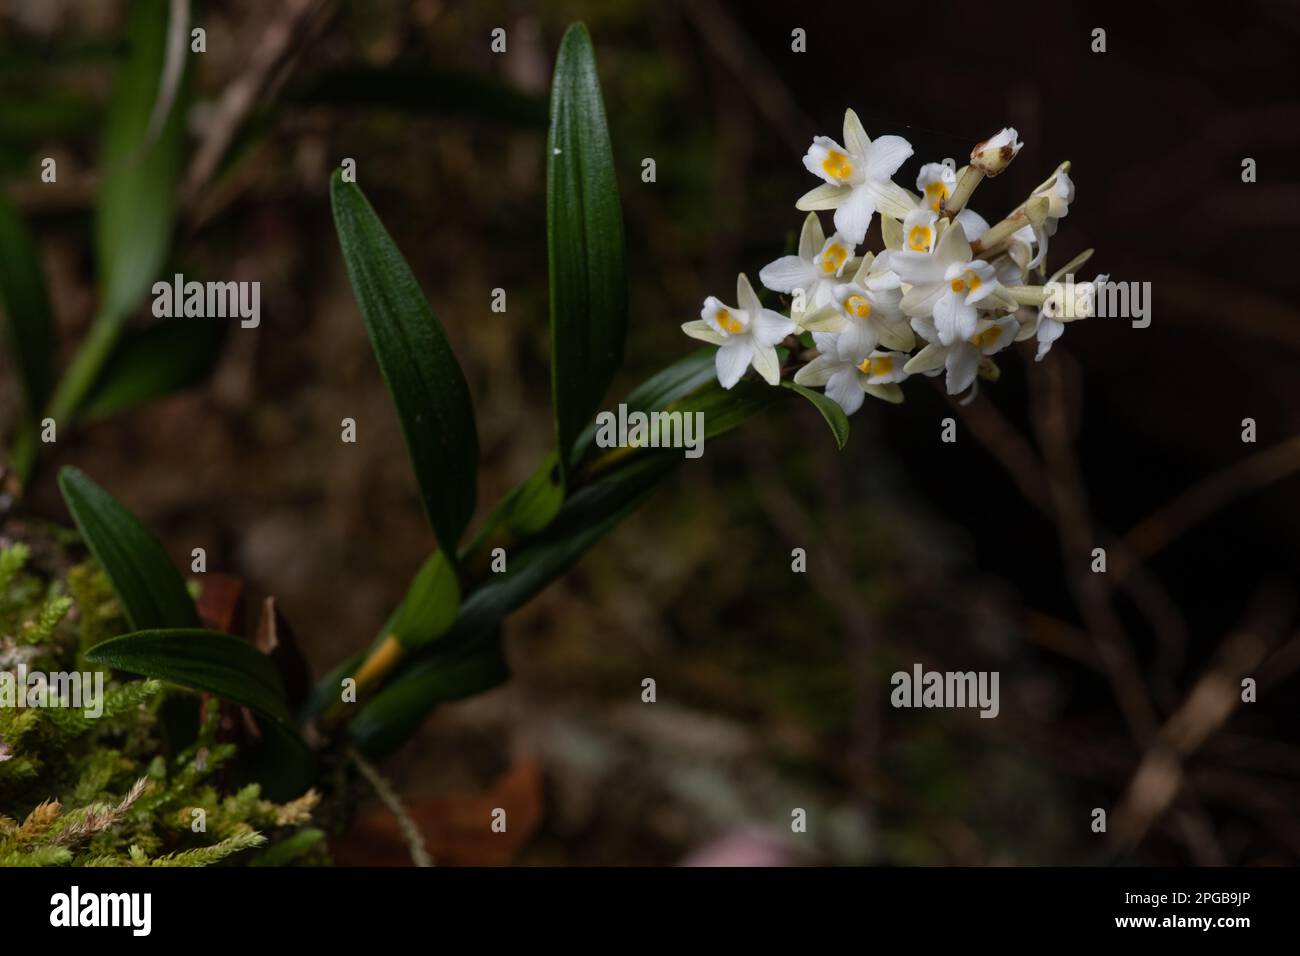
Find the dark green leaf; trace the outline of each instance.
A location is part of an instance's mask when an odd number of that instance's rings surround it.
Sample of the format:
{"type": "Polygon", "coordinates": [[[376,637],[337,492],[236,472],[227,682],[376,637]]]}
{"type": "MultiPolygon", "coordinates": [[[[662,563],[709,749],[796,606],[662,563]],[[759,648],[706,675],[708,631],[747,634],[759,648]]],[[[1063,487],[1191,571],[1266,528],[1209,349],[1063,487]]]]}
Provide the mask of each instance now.
{"type": "Polygon", "coordinates": [[[412,272],[357,185],[343,182],[340,170],[330,182],[335,222],[347,270],[381,370],[395,404],[428,516],[443,552],[455,555],[457,543],[475,507],[478,444],[468,387],[440,325],[424,297],[412,272]]]}
{"type": "Polygon", "coordinates": [[[29,420],[38,420],[49,396],[53,378],[54,326],[39,259],[32,239],[24,223],[5,197],[0,193],[0,305],[5,315],[15,361],[23,383],[29,420]]]}
{"type": "Polygon", "coordinates": [[[289,714],[281,679],[270,660],[248,642],[224,633],[196,628],[142,630],[102,642],[86,653],[89,662],[206,691],[233,703],[248,707],[270,718],[287,723],[289,714]]]}
{"type": "Polygon", "coordinates": [[[576,440],[601,403],[622,358],[627,322],[627,292],[624,259],[624,234],[612,154],[590,38],[584,26],[576,24],[568,29],[562,42],[553,79],[547,162],[547,207],[552,353],[552,392],[561,472],[567,474],[576,440]]]}
{"type": "Polygon", "coordinates": [[[124,508],[107,492],[77,468],[65,467],[60,473],[59,484],[65,501],[87,545],[107,575],[133,629],[142,631],[162,628],[197,627],[197,612],[183,580],[159,542],[124,508]]]}
{"type": "Polygon", "coordinates": [[[414,656],[404,670],[369,702],[349,725],[349,735],[369,756],[382,756],[401,744],[439,703],[477,693],[505,680],[507,673],[500,649],[500,627],[505,618],[573,565],[581,555],[631,511],[648,492],[671,471],[677,458],[653,456],[631,463],[610,476],[576,491],[543,533],[509,552],[506,573],[492,575],[489,582],[467,597],[450,631],[414,656]]]}
{"type": "Polygon", "coordinates": [[[424,661],[406,671],[372,698],[348,726],[347,736],[353,745],[370,757],[382,757],[398,747],[416,731],[427,714],[439,704],[472,696],[504,682],[510,676],[499,639],[484,642],[482,647],[459,655],[424,661]]]}
{"type": "Polygon", "coordinates": [[[163,320],[138,332],[124,336],[118,344],[95,386],[81,407],[80,417],[88,419],[104,417],[163,397],[205,380],[215,367],[228,326],[218,321],[177,317],[163,320]]]}
{"type": "Polygon", "coordinates": [[[829,426],[836,441],[838,449],[842,450],[846,445],[849,434],[849,422],[842,408],[835,402],[823,394],[787,380],[782,382],[782,386],[804,397],[816,407],[829,426]]]}
{"type": "Polygon", "coordinates": [[[442,552],[438,551],[431,555],[418,571],[401,603],[385,625],[380,638],[393,634],[407,650],[418,647],[442,635],[455,619],[460,599],[459,587],[455,574],[442,552]]]}
{"type": "Polygon", "coordinates": [[[100,166],[102,175],[94,231],[101,286],[100,321],[119,322],[137,306],[158,276],[166,257],[176,209],[175,190],[182,169],[184,146],[184,117],[188,75],[164,125],[152,143],[145,138],[163,77],[168,25],[167,7],[156,0],[135,0],[130,5],[127,28],[130,55],[116,76],[108,114],[100,166]]]}

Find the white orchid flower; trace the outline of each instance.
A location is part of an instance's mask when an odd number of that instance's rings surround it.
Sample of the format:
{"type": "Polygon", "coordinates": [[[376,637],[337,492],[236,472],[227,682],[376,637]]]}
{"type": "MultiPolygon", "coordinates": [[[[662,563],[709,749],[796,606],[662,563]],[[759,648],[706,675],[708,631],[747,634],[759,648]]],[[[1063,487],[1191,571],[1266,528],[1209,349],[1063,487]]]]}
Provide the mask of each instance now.
{"type": "Polygon", "coordinates": [[[812,333],[819,355],[795,373],[794,383],[808,387],[824,387],[827,396],[840,405],[846,415],[852,415],[860,408],[866,394],[896,404],[902,401],[902,392],[897,384],[909,376],[904,369],[908,356],[900,352],[871,350],[865,354],[846,349],[844,336],[828,333],[812,333]]]}
{"type": "Polygon", "coordinates": [[[992,265],[982,260],[974,260],[962,224],[954,221],[943,233],[932,252],[928,253],[905,249],[890,254],[890,266],[903,282],[911,285],[901,299],[903,312],[912,317],[933,316],[941,345],[948,345],[974,335],[978,318],[976,305],[1002,289],[992,265]]]}
{"type": "Polygon", "coordinates": [[[852,279],[833,288],[831,303],[803,318],[803,328],[814,333],[824,332],[842,336],[841,350],[863,358],[882,343],[886,348],[908,351],[915,345],[915,339],[901,306],[902,296],[901,281],[890,267],[891,253],[887,251],[877,256],[864,256],[852,279]]]}
{"type": "MultiPolygon", "coordinates": [[[[1031,226],[1025,226],[1013,233],[1007,241],[1007,253],[1006,258],[999,256],[994,264],[997,278],[1004,285],[1016,285],[1024,282],[1034,250],[1036,239],[1031,226]]],[[[960,210],[954,220],[961,224],[968,239],[973,243],[984,235],[990,228],[989,222],[969,207],[960,210]]]]}
{"type": "Polygon", "coordinates": [[[929,343],[907,362],[903,370],[910,374],[936,374],[941,368],[946,370],[946,389],[949,395],[959,394],[974,385],[982,358],[993,354],[1005,348],[1013,342],[1020,327],[1013,314],[994,319],[979,319],[971,336],[944,344],[933,319],[927,316],[919,316],[912,319],[912,325],[916,332],[929,343]]]}
{"type": "Polygon", "coordinates": [[[915,185],[922,195],[922,205],[935,214],[940,213],[944,201],[951,197],[957,181],[955,172],[943,163],[929,163],[922,166],[915,185]]]}
{"type": "Polygon", "coordinates": [[[759,273],[760,282],[772,291],[795,296],[795,306],[792,316],[797,324],[801,314],[813,312],[830,302],[832,291],[853,259],[854,245],[837,233],[826,239],[817,213],[809,213],[801,232],[798,254],[782,257],[768,264],[759,273]]]}
{"type": "Polygon", "coordinates": [[[1092,282],[1075,283],[1069,275],[1065,284],[1058,283],[1059,274],[1052,277],[1048,286],[1052,291],[1038,312],[1035,322],[1026,326],[1018,338],[1028,338],[1030,334],[1036,336],[1039,345],[1035,361],[1042,361],[1049,352],[1053,344],[1063,334],[1065,322],[1092,317],[1096,312],[1098,289],[1109,279],[1107,274],[1098,275],[1092,282]]]}
{"type": "Polygon", "coordinates": [[[902,248],[913,252],[926,253],[933,252],[938,235],[937,226],[938,214],[925,207],[919,207],[908,214],[902,222],[902,248]]]}
{"type": "Polygon", "coordinates": [[[715,358],[717,378],[724,389],[732,389],[750,365],[771,385],[778,385],[780,376],[780,364],[774,346],[795,330],[794,322],[774,311],[763,308],[747,277],[742,272],[737,279],[737,299],[739,307],[727,306],[713,296],[707,297],[701,312],[701,319],[683,324],[682,329],[688,336],[719,346],[715,358]]]}
{"type": "Polygon", "coordinates": [[[881,136],[873,142],[867,135],[855,112],[850,109],[845,114],[842,146],[829,137],[817,136],[803,159],[806,169],[826,182],[798,199],[796,207],[805,211],[835,209],[834,221],[837,232],[854,245],[861,244],[871,223],[872,216],[877,210],[901,220],[916,204],[911,194],[890,179],[914,150],[904,138],[894,135],[881,136]]]}
{"type": "Polygon", "coordinates": [[[1036,268],[1044,261],[1047,251],[1050,238],[1056,234],[1059,220],[1067,215],[1075,194],[1075,187],[1067,171],[1068,164],[1063,164],[1054,175],[1031,194],[1030,200],[1045,196],[1049,202],[1048,215],[1041,225],[1023,228],[1016,236],[1029,229],[1037,245],[1037,251],[1028,264],[1028,268],[1036,268]]]}

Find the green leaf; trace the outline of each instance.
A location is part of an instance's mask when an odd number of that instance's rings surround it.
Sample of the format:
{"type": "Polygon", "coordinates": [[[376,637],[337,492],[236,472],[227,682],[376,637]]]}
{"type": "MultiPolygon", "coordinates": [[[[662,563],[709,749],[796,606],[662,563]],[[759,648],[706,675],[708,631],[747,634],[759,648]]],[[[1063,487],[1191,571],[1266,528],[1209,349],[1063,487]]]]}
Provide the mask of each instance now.
{"type": "Polygon", "coordinates": [[[98,381],[82,405],[79,414],[84,419],[101,418],[169,395],[205,380],[215,367],[228,326],[218,321],[177,317],[163,320],[138,332],[128,334],[117,344],[98,381]]]}
{"type": "Polygon", "coordinates": [[[478,444],[468,388],[442,328],[425,299],[412,272],[358,186],[343,181],[339,170],[330,181],[335,223],[351,283],[379,365],[394,401],[429,519],[443,552],[453,554],[475,506],[478,444]]]}
{"type": "Polygon", "coordinates": [[[627,322],[627,288],[624,260],[624,234],[612,154],[590,38],[583,24],[570,26],[562,41],[553,79],[547,158],[547,208],[552,354],[552,393],[561,473],[568,475],[576,440],[601,403],[622,358],[627,322]]]}
{"type": "Polygon", "coordinates": [[[198,625],[197,612],[183,580],[159,542],[124,508],[107,492],[78,469],[66,467],[60,472],[59,483],[66,504],[88,547],[107,575],[131,627],[141,631],[161,628],[194,627],[198,625]]]}
{"type": "Polygon", "coordinates": [[[175,192],[184,160],[184,115],[190,76],[186,77],[166,121],[153,142],[147,142],[146,135],[163,76],[168,26],[167,7],[157,0],[134,0],[130,6],[126,31],[131,54],[116,76],[105,130],[100,168],[102,176],[94,228],[95,246],[101,282],[100,319],[110,322],[118,321],[134,310],[157,278],[166,258],[176,210],[175,192]]]}
{"type": "Polygon", "coordinates": [[[224,633],[198,628],[166,628],[141,630],[102,642],[86,653],[89,662],[206,691],[283,723],[288,723],[290,718],[283,684],[272,662],[247,641],[224,633]]]}
{"type": "Polygon", "coordinates": [[[35,246],[24,223],[4,195],[0,192],[0,304],[5,314],[15,361],[23,383],[29,420],[38,421],[49,395],[53,380],[54,327],[47,292],[35,246]]]}
{"type": "Polygon", "coordinates": [[[564,499],[564,488],[558,464],[558,455],[553,452],[547,456],[537,471],[511,493],[504,502],[500,523],[516,538],[522,538],[537,533],[548,525],[560,510],[564,499]]]}
{"type": "Polygon", "coordinates": [[[543,533],[511,550],[506,572],[492,575],[489,581],[466,598],[450,632],[420,650],[390,683],[365,705],[349,725],[348,734],[365,754],[381,757],[406,740],[439,703],[468,696],[496,685],[508,676],[500,645],[500,630],[504,619],[572,566],[596,542],[630,512],[672,470],[677,459],[653,455],[629,464],[610,476],[576,491],[543,533]]]}
{"type": "Polygon", "coordinates": [[[347,731],[348,740],[368,757],[382,757],[397,748],[416,731],[429,712],[441,703],[463,699],[496,686],[508,679],[509,671],[499,639],[486,642],[481,648],[452,657],[422,662],[406,671],[371,699],[349,725],[347,731]]]}
{"type": "Polygon", "coordinates": [[[151,138],[150,121],[163,86],[168,27],[167,9],[159,0],[132,0],[127,18],[128,57],[116,74],[101,151],[100,180],[93,232],[99,279],[99,303],[96,317],[59,383],[46,412],[60,422],[73,418],[108,360],[128,318],[149,291],[165,263],[176,213],[176,192],[183,165],[184,120],[193,71],[185,70],[167,118],[151,138]]]}
{"type": "Polygon", "coordinates": [[[442,552],[438,551],[431,555],[418,571],[401,603],[387,622],[380,635],[381,639],[392,633],[407,650],[419,647],[442,635],[454,621],[460,600],[460,590],[455,574],[442,552]]]}
{"type": "Polygon", "coordinates": [[[842,408],[835,402],[823,394],[787,380],[782,382],[781,386],[794,392],[805,398],[817,408],[831,429],[839,450],[845,447],[849,434],[849,422],[842,408]]]}

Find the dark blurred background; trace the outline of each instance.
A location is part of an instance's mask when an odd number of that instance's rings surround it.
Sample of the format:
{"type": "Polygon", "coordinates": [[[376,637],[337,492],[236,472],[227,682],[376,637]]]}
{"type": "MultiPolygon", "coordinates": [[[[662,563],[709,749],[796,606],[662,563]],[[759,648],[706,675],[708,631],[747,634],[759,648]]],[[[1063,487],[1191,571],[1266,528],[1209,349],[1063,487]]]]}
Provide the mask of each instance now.
{"type": "MultiPolygon", "coordinates": [[[[1049,269],[1094,246],[1087,274],[1152,284],[1151,327],[1105,318],[1072,325],[1044,364],[1018,349],[974,404],[957,410],[929,381],[909,381],[901,408],[867,402],[841,454],[811,408],[786,408],[715,444],[508,626],[511,684],[435,714],[418,738],[384,766],[446,862],[669,863],[688,858],[908,864],[1293,863],[1300,857],[1297,620],[1300,298],[1294,234],[1300,223],[1300,106],[1294,80],[1300,6],[1240,3],[1210,19],[1187,8],[1140,23],[1133,6],[725,3],[232,0],[195,9],[209,37],[188,122],[196,144],[222,123],[222,92],[261,69],[267,76],[228,159],[186,201],[172,260],[187,277],[261,280],[262,328],[233,330],[208,384],[61,439],[34,482],[32,507],[62,519],[53,473],[62,462],[85,467],[158,532],[178,561],[205,546],[210,565],[277,599],[318,672],[372,639],[432,544],[393,414],[341,266],[325,184],[345,156],[419,277],[471,381],[483,454],[480,501],[489,504],[533,470],[550,446],[544,196],[545,103],[555,48],[569,21],[586,20],[595,45],[623,194],[633,294],[626,366],[610,399],[693,347],[677,327],[790,246],[803,218],[793,201],[814,184],[799,161],[814,133],[838,137],[845,107],[856,108],[870,134],[901,133],[916,149],[896,180],[911,188],[921,163],[966,156],[974,143],[1011,124],[1027,144],[1006,174],[981,185],[971,205],[994,222],[1067,158],[1079,192],[1053,241],[1049,269]],[[888,675],[915,662],[940,670],[1000,670],[1002,712],[892,710],[888,675]],[[531,809],[507,852],[456,835],[455,815],[507,789],[531,809]],[[1243,675],[1259,680],[1259,702],[1236,706],[1243,675]],[[1094,546],[1107,546],[1107,575],[1087,571],[1094,546]],[[790,548],[808,550],[809,574],[790,573],[790,548]],[[359,443],[339,443],[342,417],[357,419],[359,443]],[[793,807],[808,810],[808,834],[790,834],[793,807]],[[960,421],[956,444],[939,442],[941,419],[960,421]],[[1092,807],[1111,812],[1108,834],[1092,832],[1092,807]],[[273,67],[260,60],[279,35],[290,37],[273,67]],[[657,679],[658,703],[640,703],[642,678],[657,679]],[[508,53],[490,52],[492,28],[507,29],[508,53]],[[508,313],[489,310],[495,287],[508,290],[508,313]],[[642,158],[656,159],[657,182],[641,182],[642,158]],[[1257,421],[1258,442],[1242,443],[1242,419],[1257,421]],[[1241,182],[1245,157],[1257,160],[1258,182],[1241,182]],[[793,29],[806,30],[807,52],[791,52],[793,29]],[[1106,30],[1106,53],[1091,52],[1093,29],[1106,30]]],[[[0,174],[39,239],[66,357],[93,314],[95,295],[88,231],[103,110],[119,48],[121,5],[100,0],[6,0],[0,7],[0,174]],[[59,159],[58,189],[38,183],[42,156],[59,159]]],[[[377,809],[366,845],[340,848],[349,862],[406,859],[377,809]]],[[[6,356],[0,395],[10,425],[17,395],[6,356]]]]}

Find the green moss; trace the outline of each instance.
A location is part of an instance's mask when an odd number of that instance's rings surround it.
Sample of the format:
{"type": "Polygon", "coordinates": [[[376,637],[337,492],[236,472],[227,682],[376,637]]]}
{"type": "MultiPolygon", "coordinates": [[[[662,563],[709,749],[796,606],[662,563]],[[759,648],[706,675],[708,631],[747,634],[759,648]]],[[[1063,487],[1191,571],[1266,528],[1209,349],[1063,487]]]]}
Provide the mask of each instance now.
{"type": "Polygon", "coordinates": [[[0,866],[200,866],[222,863],[277,865],[325,861],[323,832],[307,826],[318,799],[314,791],[283,804],[262,799],[256,783],[231,791],[222,786],[223,768],[236,754],[235,745],[218,740],[219,707],[206,707],[208,719],[191,729],[182,745],[166,745],[160,727],[160,710],[167,700],[191,693],[155,680],[136,680],[110,673],[103,674],[102,708],[83,696],[82,707],[18,706],[15,694],[28,694],[18,674],[89,673],[80,661],[84,649],[125,630],[119,607],[102,572],[90,564],[72,568],[63,581],[48,582],[27,571],[28,549],[19,544],[0,547],[0,866]]]}

